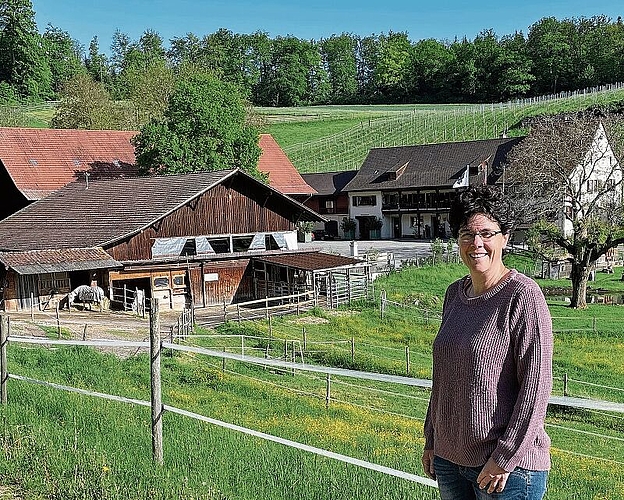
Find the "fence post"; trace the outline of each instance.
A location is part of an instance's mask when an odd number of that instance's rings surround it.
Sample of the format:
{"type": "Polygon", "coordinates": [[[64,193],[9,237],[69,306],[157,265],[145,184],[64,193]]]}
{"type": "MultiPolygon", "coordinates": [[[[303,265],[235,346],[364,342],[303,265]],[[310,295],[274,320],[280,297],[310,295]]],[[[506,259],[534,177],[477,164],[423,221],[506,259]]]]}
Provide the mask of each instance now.
{"type": "Polygon", "coordinates": [[[151,384],[151,412],[152,442],[153,460],[162,465],[163,463],[163,439],[162,420],[163,410],[161,388],[160,358],[161,354],[160,328],[159,313],[159,298],[152,298],[150,302],[150,362],[151,384]]]}
{"type": "Polygon", "coordinates": [[[410,354],[409,347],[407,344],[405,347],[406,368],[406,375],[409,376],[410,368],[410,354]]]}
{"type": "Polygon", "coordinates": [[[386,291],[382,289],[380,295],[380,319],[383,319],[384,315],[385,306],[386,296],[386,291]]]}
{"type": "Polygon", "coordinates": [[[331,396],[331,375],[327,372],[326,379],[326,409],[330,408],[329,407],[331,396]]]}
{"type": "Polygon", "coordinates": [[[303,350],[306,351],[307,351],[307,335],[305,327],[302,327],[303,343],[303,350]]]}
{"type": "Polygon", "coordinates": [[[10,322],[9,318],[2,314],[0,317],[0,403],[4,405],[7,403],[7,385],[6,383],[8,378],[7,359],[6,351],[8,342],[10,322]]]}
{"type": "Polygon", "coordinates": [[[592,326],[593,332],[596,332],[596,317],[594,316],[592,320],[592,326]]]}
{"type": "MultiPolygon", "coordinates": [[[[224,356],[222,359],[222,372],[225,373],[226,367],[226,359],[224,356]]],[[[226,350],[226,347],[223,347],[223,351],[225,354],[226,350]]]]}
{"type": "Polygon", "coordinates": [[[60,340],[61,336],[61,329],[60,322],[59,307],[58,302],[57,302],[55,310],[56,315],[57,331],[58,337],[60,340]]]}
{"type": "Polygon", "coordinates": [[[128,285],[124,284],[123,289],[123,309],[124,311],[128,311],[127,302],[127,286],[128,285]]]}
{"type": "Polygon", "coordinates": [[[241,357],[244,357],[245,355],[245,346],[244,335],[241,335],[241,357]]]}
{"type": "Polygon", "coordinates": [[[88,325],[89,324],[85,323],[83,331],[83,335],[82,340],[85,341],[86,341],[87,337],[87,331],[88,325]]]}
{"type": "Polygon", "coordinates": [[[268,296],[265,296],[265,316],[268,320],[269,315],[268,302],[268,296]]]}
{"type": "Polygon", "coordinates": [[[568,396],[568,374],[566,373],[564,373],[563,378],[563,392],[564,396],[568,396]]]}
{"type": "Polygon", "coordinates": [[[354,362],[355,350],[355,345],[354,338],[352,335],[351,340],[351,359],[352,363],[354,362]]]}
{"type": "Polygon", "coordinates": [[[268,318],[269,336],[269,340],[271,340],[272,336],[272,318],[270,315],[268,318]]]}
{"type": "Polygon", "coordinates": [[[31,321],[34,321],[34,293],[31,292],[30,297],[30,303],[31,321]]]}
{"type": "Polygon", "coordinates": [[[241,320],[240,307],[238,303],[236,304],[237,314],[237,320],[239,325],[241,324],[241,320]]]}

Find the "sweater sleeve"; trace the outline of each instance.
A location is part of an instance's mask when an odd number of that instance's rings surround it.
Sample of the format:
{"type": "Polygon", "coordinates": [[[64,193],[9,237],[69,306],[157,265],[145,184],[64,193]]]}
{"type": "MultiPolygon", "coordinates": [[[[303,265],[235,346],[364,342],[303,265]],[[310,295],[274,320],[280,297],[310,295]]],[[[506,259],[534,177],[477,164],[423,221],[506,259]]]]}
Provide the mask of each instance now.
{"type": "MultiPolygon", "coordinates": [[[[553,342],[551,317],[543,295],[538,285],[524,287],[516,296],[510,312],[510,332],[516,366],[518,392],[511,418],[491,457],[501,467],[507,471],[513,471],[539,436],[546,436],[542,433],[549,398],[552,387],[552,362],[553,342]]],[[[537,443],[546,446],[550,443],[537,443]]]]}
{"type": "MultiPolygon", "coordinates": [[[[432,414],[434,405],[432,405],[431,396],[426,414],[424,425],[424,430],[425,444],[424,449],[429,450],[434,449],[434,439],[433,416],[432,414]]],[[[447,305],[451,299],[457,292],[457,290],[460,285],[461,280],[459,280],[450,285],[446,290],[443,305],[442,320],[443,322],[448,312],[447,305]]]]}

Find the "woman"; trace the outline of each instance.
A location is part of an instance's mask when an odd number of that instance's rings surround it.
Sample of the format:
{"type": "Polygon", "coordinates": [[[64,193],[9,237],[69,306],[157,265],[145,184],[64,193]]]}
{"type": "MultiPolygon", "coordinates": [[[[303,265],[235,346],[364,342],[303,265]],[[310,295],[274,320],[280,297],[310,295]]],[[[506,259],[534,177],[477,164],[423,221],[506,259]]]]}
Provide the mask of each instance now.
{"type": "Polygon", "coordinates": [[[449,215],[452,234],[458,239],[460,255],[470,274],[451,284],[446,291],[441,326],[433,346],[433,387],[425,424],[425,448],[422,459],[425,473],[437,481],[442,500],[487,499],[543,499],[550,462],[550,440],[543,427],[552,383],[552,332],[551,319],[543,294],[536,283],[522,274],[505,266],[501,257],[514,225],[512,206],[494,186],[473,186],[458,194],[449,215]]]}

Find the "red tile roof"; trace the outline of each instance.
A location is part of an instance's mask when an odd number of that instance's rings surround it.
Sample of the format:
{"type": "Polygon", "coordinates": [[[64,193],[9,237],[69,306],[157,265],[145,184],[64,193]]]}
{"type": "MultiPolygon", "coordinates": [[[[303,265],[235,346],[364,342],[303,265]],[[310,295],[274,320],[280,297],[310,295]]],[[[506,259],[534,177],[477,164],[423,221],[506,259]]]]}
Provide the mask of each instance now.
{"type": "Polygon", "coordinates": [[[119,131],[13,128],[0,127],[0,160],[18,188],[28,200],[38,200],[80,177],[82,172],[89,170],[92,178],[130,176],[136,174],[134,148],[130,142],[136,131],[119,131]]]}
{"type": "Polygon", "coordinates": [[[276,189],[287,195],[309,195],[316,194],[316,190],[306,183],[284,152],[270,134],[260,134],[259,146],[262,150],[258,165],[258,169],[264,173],[269,174],[269,184],[276,189]]]}

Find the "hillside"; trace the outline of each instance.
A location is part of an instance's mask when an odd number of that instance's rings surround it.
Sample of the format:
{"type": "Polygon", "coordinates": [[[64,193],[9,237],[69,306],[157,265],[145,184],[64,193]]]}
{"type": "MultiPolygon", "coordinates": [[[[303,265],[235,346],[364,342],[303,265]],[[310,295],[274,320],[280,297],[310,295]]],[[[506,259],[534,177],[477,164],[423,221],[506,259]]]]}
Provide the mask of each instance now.
{"type": "Polygon", "coordinates": [[[495,104],[459,105],[335,106],[299,108],[258,108],[258,113],[266,120],[265,130],[273,135],[300,172],[316,172],[358,169],[371,148],[484,139],[499,137],[503,134],[514,136],[525,134],[526,130],[521,128],[522,119],[532,116],[577,111],[597,106],[612,106],[624,100],[624,88],[619,86],[599,90],[495,104]]]}

